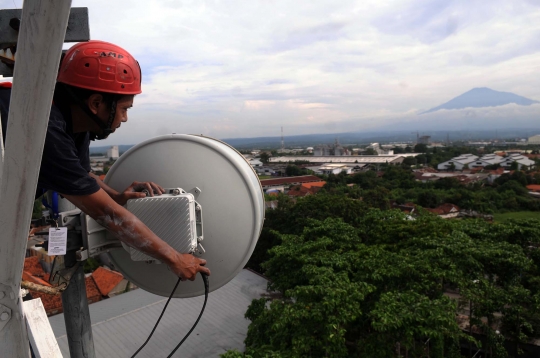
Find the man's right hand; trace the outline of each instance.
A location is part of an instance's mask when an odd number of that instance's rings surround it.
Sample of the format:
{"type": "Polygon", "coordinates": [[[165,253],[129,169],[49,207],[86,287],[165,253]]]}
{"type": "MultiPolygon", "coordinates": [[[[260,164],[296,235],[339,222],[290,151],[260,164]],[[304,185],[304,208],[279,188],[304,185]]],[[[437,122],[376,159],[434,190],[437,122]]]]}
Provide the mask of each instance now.
{"type": "Polygon", "coordinates": [[[209,276],[211,271],[203,265],[206,265],[206,260],[198,258],[190,254],[185,254],[177,253],[175,261],[170,263],[169,266],[174,273],[182,279],[182,281],[189,280],[194,281],[198,272],[204,273],[209,276]]]}

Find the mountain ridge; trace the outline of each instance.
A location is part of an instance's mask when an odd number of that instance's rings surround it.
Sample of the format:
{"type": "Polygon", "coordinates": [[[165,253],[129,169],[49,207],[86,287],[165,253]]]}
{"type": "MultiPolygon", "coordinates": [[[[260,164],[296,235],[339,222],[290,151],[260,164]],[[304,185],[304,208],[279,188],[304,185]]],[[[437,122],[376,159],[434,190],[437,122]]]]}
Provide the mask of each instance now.
{"type": "Polygon", "coordinates": [[[435,112],[439,110],[445,109],[449,110],[470,108],[495,107],[513,103],[524,106],[528,106],[533,104],[540,103],[540,101],[534,100],[508,92],[496,91],[486,87],[476,87],[438,106],[432,108],[419,114],[420,115],[435,112]]]}

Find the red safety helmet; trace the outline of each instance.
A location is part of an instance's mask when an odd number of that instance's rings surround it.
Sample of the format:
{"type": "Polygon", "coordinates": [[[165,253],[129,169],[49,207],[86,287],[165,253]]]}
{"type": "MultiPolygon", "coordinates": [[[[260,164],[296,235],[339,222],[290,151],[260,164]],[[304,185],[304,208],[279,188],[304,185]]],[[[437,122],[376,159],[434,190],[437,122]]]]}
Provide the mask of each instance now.
{"type": "Polygon", "coordinates": [[[141,93],[141,70],[139,65],[132,55],[122,48],[116,45],[106,42],[93,40],[91,41],[78,43],[72,47],[67,51],[61,64],[58,76],[57,81],[63,83],[76,87],[93,90],[99,92],[112,93],[122,95],[135,95],[141,93]]]}

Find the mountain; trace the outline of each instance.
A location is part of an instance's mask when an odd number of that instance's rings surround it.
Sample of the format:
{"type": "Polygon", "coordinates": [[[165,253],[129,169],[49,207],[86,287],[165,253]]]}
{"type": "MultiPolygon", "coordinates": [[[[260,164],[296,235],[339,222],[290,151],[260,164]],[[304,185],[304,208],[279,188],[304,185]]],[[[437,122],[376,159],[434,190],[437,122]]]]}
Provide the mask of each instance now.
{"type": "Polygon", "coordinates": [[[533,100],[508,92],[503,92],[497,91],[484,87],[480,88],[475,88],[443,104],[421,113],[422,114],[434,112],[443,109],[462,109],[470,107],[478,108],[483,107],[494,107],[514,103],[520,105],[527,106],[540,102],[533,100]]]}

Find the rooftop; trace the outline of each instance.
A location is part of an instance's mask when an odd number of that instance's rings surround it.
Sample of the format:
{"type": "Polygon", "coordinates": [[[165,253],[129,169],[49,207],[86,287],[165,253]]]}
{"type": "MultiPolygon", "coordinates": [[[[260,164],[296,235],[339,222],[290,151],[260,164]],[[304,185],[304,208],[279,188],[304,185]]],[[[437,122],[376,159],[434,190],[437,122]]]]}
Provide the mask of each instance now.
{"type": "Polygon", "coordinates": [[[287,184],[295,184],[311,182],[319,182],[321,179],[318,177],[311,175],[305,175],[307,176],[286,177],[282,177],[274,179],[265,179],[260,181],[263,187],[271,186],[275,186],[287,184]]]}
{"type": "Polygon", "coordinates": [[[406,153],[406,155],[399,154],[393,155],[384,155],[362,156],[288,156],[276,157],[270,158],[270,162],[276,163],[281,162],[308,161],[312,163],[347,163],[351,164],[358,163],[377,164],[389,163],[397,160],[405,156],[417,155],[420,153],[406,153]]]}
{"type": "MultiPolygon", "coordinates": [[[[179,357],[215,357],[230,349],[243,350],[249,321],[243,317],[252,299],[259,298],[266,293],[267,279],[247,270],[242,270],[231,282],[219,289],[210,293],[205,311],[198,325],[175,355],[179,357]]],[[[89,306],[95,347],[96,357],[119,358],[130,357],[147,338],[162,310],[167,299],[139,289],[93,304],[89,306]]],[[[166,312],[149,343],[140,353],[140,357],[166,357],[189,330],[197,318],[203,303],[204,296],[171,300],[166,312]]],[[[69,352],[63,314],[48,318],[64,358],[69,356],[69,352]]]]}

